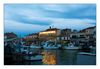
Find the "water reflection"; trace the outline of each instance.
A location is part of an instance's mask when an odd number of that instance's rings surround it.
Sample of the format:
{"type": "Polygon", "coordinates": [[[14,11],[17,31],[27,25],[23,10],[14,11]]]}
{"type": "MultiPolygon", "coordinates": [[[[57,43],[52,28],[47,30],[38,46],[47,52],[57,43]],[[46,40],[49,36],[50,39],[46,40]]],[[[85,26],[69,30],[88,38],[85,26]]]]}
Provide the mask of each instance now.
{"type": "Polygon", "coordinates": [[[59,51],[57,52],[59,52],[57,56],[58,57],[58,61],[57,59],[58,63],[56,64],[63,65],[61,64],[66,65],[72,65],[76,64],[77,58],[77,50],[62,50],[64,51],[61,50],[59,51]]]}
{"type": "Polygon", "coordinates": [[[43,61],[43,64],[53,65],[56,64],[56,56],[55,52],[49,51],[50,50],[46,51],[46,50],[42,52],[43,56],[42,63],[43,61]]]}
{"type": "Polygon", "coordinates": [[[49,64],[49,65],[53,64],[62,65],[63,64],[64,65],[68,64],[66,65],[72,65],[76,64],[77,58],[77,50],[45,50],[41,53],[43,54],[43,59],[42,60],[43,64],[49,64]]]}
{"type": "Polygon", "coordinates": [[[8,62],[10,62],[7,64],[11,63],[17,65],[17,64],[20,65],[95,65],[96,63],[96,56],[87,55],[77,54],[81,51],[75,50],[34,50],[34,54],[36,54],[31,56],[26,55],[30,58],[29,59],[33,56],[34,56],[35,59],[39,59],[35,57],[38,55],[40,55],[42,56],[41,60],[37,61],[36,60],[32,61],[34,60],[30,61],[31,60],[28,61],[24,59],[23,58],[23,54],[22,56],[20,55],[21,56],[17,55],[17,57],[15,54],[14,59],[16,56],[17,60],[15,61],[14,62],[11,58],[8,62]],[[42,53],[44,55],[41,55],[42,53]],[[22,61],[20,61],[21,58],[22,61]]]}

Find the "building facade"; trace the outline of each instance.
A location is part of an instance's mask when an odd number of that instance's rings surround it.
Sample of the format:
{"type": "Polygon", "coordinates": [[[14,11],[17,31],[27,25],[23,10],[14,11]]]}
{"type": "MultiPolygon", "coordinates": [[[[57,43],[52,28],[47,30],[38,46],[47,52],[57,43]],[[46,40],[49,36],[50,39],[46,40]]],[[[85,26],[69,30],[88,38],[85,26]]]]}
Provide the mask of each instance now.
{"type": "Polygon", "coordinates": [[[12,32],[7,32],[9,33],[4,33],[4,39],[8,39],[17,38],[17,35],[16,34],[12,32]]]}
{"type": "Polygon", "coordinates": [[[63,29],[62,28],[61,33],[58,37],[57,35],[57,42],[60,42],[62,44],[67,44],[71,41],[70,40],[71,29],[63,29]]]}
{"type": "Polygon", "coordinates": [[[61,34],[61,30],[56,28],[50,28],[44,31],[39,32],[39,39],[42,40],[46,41],[49,40],[55,41],[58,35],[59,36],[61,34]]]}
{"type": "Polygon", "coordinates": [[[70,34],[71,40],[71,41],[76,43],[76,45],[87,46],[96,46],[96,26],[92,27],[90,27],[82,30],[77,33],[72,33],[70,34]]]}

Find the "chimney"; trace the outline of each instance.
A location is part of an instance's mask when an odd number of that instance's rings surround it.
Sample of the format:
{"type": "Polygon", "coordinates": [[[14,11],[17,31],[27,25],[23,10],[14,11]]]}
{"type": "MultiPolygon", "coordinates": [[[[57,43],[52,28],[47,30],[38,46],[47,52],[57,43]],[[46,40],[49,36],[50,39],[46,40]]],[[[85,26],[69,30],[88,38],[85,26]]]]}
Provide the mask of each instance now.
{"type": "Polygon", "coordinates": [[[49,28],[51,29],[51,25],[49,28]]]}

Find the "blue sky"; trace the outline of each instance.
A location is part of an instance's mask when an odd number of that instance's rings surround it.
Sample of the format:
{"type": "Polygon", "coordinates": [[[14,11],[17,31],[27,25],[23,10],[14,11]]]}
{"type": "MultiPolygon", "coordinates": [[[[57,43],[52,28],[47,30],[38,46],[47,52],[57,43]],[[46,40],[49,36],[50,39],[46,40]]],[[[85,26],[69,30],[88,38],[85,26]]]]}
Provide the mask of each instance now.
{"type": "Polygon", "coordinates": [[[49,26],[55,27],[60,29],[69,28],[79,30],[89,27],[97,25],[96,24],[96,5],[94,4],[5,4],[4,9],[4,19],[5,25],[4,23],[5,28],[5,32],[14,32],[19,35],[26,35],[30,33],[33,33],[45,30],[45,29],[49,28],[49,26]]]}

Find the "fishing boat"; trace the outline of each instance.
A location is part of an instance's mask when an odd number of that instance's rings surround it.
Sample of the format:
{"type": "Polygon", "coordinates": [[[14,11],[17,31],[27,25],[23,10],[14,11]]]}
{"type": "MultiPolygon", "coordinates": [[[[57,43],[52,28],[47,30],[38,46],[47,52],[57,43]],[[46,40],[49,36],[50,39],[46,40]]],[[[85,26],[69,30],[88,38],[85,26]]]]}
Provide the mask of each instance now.
{"type": "Polygon", "coordinates": [[[24,56],[24,60],[33,61],[37,61],[42,60],[42,55],[38,55],[32,56],[33,55],[29,56],[26,56],[28,55],[24,56]]]}
{"type": "Polygon", "coordinates": [[[30,46],[31,49],[41,49],[41,46],[37,45],[39,46],[33,44],[33,42],[30,46]]]}
{"type": "Polygon", "coordinates": [[[48,41],[44,43],[43,48],[46,49],[57,49],[61,46],[54,44],[54,42],[50,41],[49,41],[48,41]]]}
{"type": "Polygon", "coordinates": [[[96,56],[96,54],[94,53],[88,52],[90,53],[86,52],[80,52],[77,54],[83,55],[87,55],[96,56]]]}
{"type": "Polygon", "coordinates": [[[52,46],[53,47],[49,46],[45,46],[47,47],[44,47],[44,49],[58,49],[60,47],[56,47],[52,46]]]}
{"type": "Polygon", "coordinates": [[[96,47],[91,46],[89,47],[92,53],[96,54],[96,47]]]}
{"type": "Polygon", "coordinates": [[[37,46],[33,45],[31,46],[30,47],[30,48],[35,49],[41,49],[41,46],[37,46]]]}
{"type": "Polygon", "coordinates": [[[79,47],[73,46],[75,45],[71,43],[69,44],[67,45],[69,46],[64,46],[63,49],[70,49],[74,50],[81,49],[79,47]]]}

